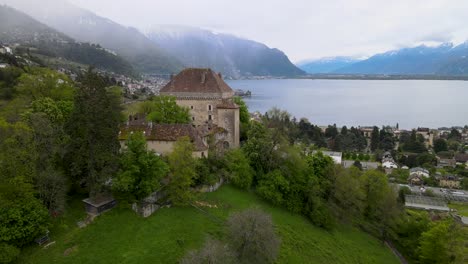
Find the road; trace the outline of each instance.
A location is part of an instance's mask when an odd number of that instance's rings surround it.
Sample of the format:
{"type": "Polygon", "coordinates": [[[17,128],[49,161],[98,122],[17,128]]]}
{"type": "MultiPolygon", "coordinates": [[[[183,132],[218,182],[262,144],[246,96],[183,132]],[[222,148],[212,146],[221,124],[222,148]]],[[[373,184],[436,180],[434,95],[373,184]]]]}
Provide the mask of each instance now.
{"type": "MultiPolygon", "coordinates": [[[[442,188],[425,186],[423,187],[427,190],[431,190],[435,195],[446,198],[448,200],[455,201],[468,202],[468,191],[466,190],[457,190],[442,188]]],[[[422,191],[420,186],[413,186],[405,184],[399,184],[399,186],[405,186],[410,188],[413,193],[417,193],[421,195],[422,191]]]]}

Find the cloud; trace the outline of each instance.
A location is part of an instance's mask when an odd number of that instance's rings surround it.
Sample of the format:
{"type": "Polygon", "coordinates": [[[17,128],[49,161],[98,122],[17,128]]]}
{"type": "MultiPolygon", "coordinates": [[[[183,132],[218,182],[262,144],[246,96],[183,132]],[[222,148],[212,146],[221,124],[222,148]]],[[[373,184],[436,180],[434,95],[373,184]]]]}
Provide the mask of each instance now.
{"type": "Polygon", "coordinates": [[[68,0],[74,3],[127,26],[133,26],[144,31],[157,24],[174,24],[195,26],[232,34],[265,43],[269,46],[283,50],[294,61],[306,59],[341,55],[350,56],[366,56],[403,46],[413,46],[425,42],[464,42],[468,37],[468,1],[462,0],[311,0],[169,0],[68,0]]]}

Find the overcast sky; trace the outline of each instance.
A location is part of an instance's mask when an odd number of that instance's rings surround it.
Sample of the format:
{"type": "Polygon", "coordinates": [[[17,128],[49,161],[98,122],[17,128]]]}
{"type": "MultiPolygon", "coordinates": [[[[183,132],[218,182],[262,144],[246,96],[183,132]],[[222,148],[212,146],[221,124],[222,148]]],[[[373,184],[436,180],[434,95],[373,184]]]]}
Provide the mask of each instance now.
{"type": "Polygon", "coordinates": [[[442,42],[450,42],[461,43],[468,39],[468,0],[317,0],[69,0],[72,2],[124,25],[136,27],[144,31],[157,24],[175,24],[195,26],[232,34],[264,43],[269,46],[281,49],[295,62],[306,59],[340,55],[351,56],[366,56],[392,49],[418,45],[423,43],[433,45],[442,42]]]}

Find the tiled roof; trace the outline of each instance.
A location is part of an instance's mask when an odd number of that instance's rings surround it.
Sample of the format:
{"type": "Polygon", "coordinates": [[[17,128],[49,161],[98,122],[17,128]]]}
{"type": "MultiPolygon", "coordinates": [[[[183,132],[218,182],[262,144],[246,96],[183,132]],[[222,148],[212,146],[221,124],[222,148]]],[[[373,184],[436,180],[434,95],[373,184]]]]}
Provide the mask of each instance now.
{"type": "Polygon", "coordinates": [[[202,139],[200,134],[192,125],[188,124],[149,124],[147,125],[132,125],[128,126],[126,125],[122,126],[119,135],[119,140],[126,140],[129,133],[138,132],[143,132],[147,140],[164,141],[177,141],[180,137],[188,136],[193,143],[196,151],[200,151],[205,150],[208,148],[202,139]]]}
{"type": "Polygon", "coordinates": [[[187,68],[182,71],[178,74],[176,76],[172,77],[170,82],[160,90],[160,93],[228,93],[234,93],[232,89],[224,81],[221,76],[210,69],[198,68],[187,68]]]}

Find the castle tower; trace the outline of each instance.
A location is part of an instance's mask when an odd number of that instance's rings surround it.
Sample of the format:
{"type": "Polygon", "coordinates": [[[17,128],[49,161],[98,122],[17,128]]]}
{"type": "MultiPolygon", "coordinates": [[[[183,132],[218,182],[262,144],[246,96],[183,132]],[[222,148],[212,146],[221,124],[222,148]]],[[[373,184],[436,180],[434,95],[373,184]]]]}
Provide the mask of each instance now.
{"type": "Polygon", "coordinates": [[[186,107],[190,110],[193,125],[197,127],[214,125],[226,129],[227,135],[222,145],[226,148],[235,148],[239,146],[239,107],[232,100],[234,92],[222,78],[221,74],[216,73],[210,69],[188,68],[171,78],[170,82],[159,91],[161,95],[175,96],[178,105],[186,107]]]}

